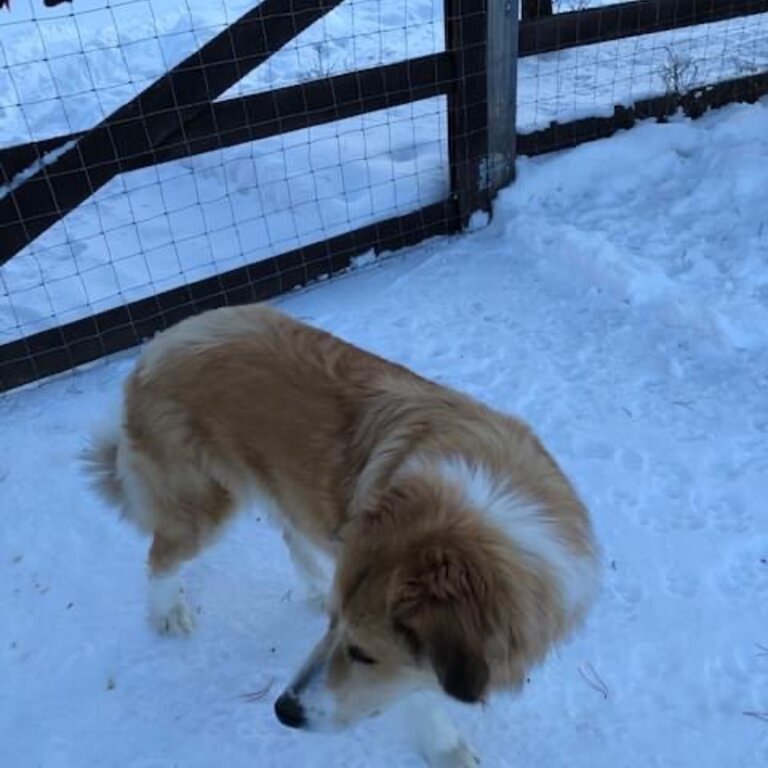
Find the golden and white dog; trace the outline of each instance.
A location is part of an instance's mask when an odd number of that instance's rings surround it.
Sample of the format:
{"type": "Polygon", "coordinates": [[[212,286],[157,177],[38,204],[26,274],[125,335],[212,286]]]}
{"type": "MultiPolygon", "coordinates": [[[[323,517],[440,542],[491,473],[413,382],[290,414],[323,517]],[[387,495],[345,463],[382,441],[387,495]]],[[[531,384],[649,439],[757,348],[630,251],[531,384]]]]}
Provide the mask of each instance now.
{"type": "MultiPolygon", "coordinates": [[[[149,551],[151,618],[163,632],[188,632],[192,621],[180,597],[178,568],[211,542],[226,521],[256,496],[268,499],[277,511],[293,560],[323,595],[330,619],[327,632],[275,705],[277,717],[288,727],[335,729],[375,712],[407,693],[435,690],[466,703],[483,702],[493,689],[520,687],[529,668],[583,619],[599,584],[596,545],[586,509],[551,456],[525,424],[262,305],[214,310],[182,322],[149,342],[125,386],[122,421],[94,441],[87,458],[103,493],[153,538],[149,551]],[[320,582],[323,556],[336,565],[329,594],[320,582]]],[[[419,707],[421,749],[429,765],[458,768],[476,763],[446,715],[419,707]]]]}

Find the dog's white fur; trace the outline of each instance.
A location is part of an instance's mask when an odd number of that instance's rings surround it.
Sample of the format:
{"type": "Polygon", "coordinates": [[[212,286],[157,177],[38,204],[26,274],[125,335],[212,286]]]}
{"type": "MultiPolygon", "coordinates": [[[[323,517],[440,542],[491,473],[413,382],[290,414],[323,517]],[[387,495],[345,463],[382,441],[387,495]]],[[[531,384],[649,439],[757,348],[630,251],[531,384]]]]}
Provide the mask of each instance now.
{"type": "Polygon", "coordinates": [[[464,460],[451,458],[439,463],[438,468],[448,481],[456,483],[474,507],[485,512],[493,523],[528,555],[541,561],[541,565],[551,570],[557,576],[565,600],[564,607],[570,615],[576,617],[583,613],[594,599],[598,589],[598,572],[590,552],[581,557],[573,555],[558,529],[557,522],[542,505],[525,496],[519,491],[506,489],[500,486],[495,478],[482,466],[470,466],[464,460]]]}
{"type": "MultiPolygon", "coordinates": [[[[287,724],[310,728],[336,728],[381,709],[392,700],[432,689],[469,703],[484,700],[493,688],[520,688],[528,669],[584,619],[599,585],[596,548],[587,512],[554,460],[525,424],[266,307],[251,306],[211,311],[181,323],[148,343],[126,384],[121,421],[96,437],[86,457],[101,491],[130,520],[153,537],[150,553],[150,618],[162,632],[187,633],[193,624],[179,593],[178,570],[214,538],[228,518],[256,498],[266,500],[282,523],[292,559],[331,618],[329,630],[276,704],[278,715],[287,724]]],[[[428,763],[441,768],[467,768],[476,760],[444,713],[423,704],[414,710],[421,725],[418,741],[428,763]]]]}
{"type": "Polygon", "coordinates": [[[178,570],[172,572],[163,574],[151,574],[149,580],[149,619],[159,632],[166,634],[173,634],[178,635],[190,633],[194,626],[192,615],[182,597],[178,570]]]}

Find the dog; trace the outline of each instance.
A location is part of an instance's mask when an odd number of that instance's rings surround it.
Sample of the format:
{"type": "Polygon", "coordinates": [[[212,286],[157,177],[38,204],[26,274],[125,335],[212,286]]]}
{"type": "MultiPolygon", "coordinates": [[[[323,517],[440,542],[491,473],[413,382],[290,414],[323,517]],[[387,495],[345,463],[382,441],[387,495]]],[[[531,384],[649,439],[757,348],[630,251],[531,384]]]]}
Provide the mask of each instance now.
{"type": "MultiPolygon", "coordinates": [[[[467,704],[483,703],[494,689],[520,689],[528,671],[583,622],[599,588],[599,554],[589,515],[571,484],[534,433],[524,423],[264,305],[251,305],[210,310],[162,332],[146,345],[125,384],[121,418],[94,439],[85,457],[101,493],[153,539],[149,548],[150,618],[161,632],[184,633],[192,628],[192,619],[180,596],[179,567],[206,547],[232,516],[256,499],[270,505],[281,525],[292,559],[329,615],[327,631],[275,704],[276,717],[288,727],[330,731],[379,712],[393,701],[437,692],[467,704]]],[[[463,768],[477,764],[474,755],[442,710],[420,704],[414,709],[420,748],[429,766],[463,768]]]]}

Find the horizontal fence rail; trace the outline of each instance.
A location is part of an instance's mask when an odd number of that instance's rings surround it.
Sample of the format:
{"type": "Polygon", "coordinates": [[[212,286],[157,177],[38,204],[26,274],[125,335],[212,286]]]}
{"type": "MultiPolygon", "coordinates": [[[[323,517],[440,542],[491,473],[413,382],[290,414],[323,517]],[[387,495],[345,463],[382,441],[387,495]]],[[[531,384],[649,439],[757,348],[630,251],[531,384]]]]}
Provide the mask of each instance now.
{"type": "Polygon", "coordinates": [[[714,85],[696,88],[685,94],[669,94],[639,101],[629,106],[615,106],[613,115],[605,117],[591,117],[560,124],[555,122],[545,129],[525,134],[518,134],[517,140],[518,154],[533,156],[574,147],[591,140],[610,137],[619,131],[633,127],[636,122],[649,119],[663,119],[682,111],[687,117],[698,118],[711,109],[716,109],[735,102],[753,103],[768,94],[768,72],[724,81],[714,85]]]}
{"type": "Polygon", "coordinates": [[[346,269],[355,257],[373,250],[394,250],[415,244],[427,238],[457,231],[455,205],[449,200],[308,246],[176,288],[0,346],[0,392],[64,371],[107,355],[134,347],[161,330],[197,312],[222,306],[260,301],[275,297],[318,278],[346,269]]]}
{"type": "Polygon", "coordinates": [[[519,27],[519,56],[524,57],[615,40],[768,12],[768,0],[632,0],[624,3],[607,5],[583,10],[555,14],[551,16],[521,21],[519,27]]]}
{"type": "MultiPolygon", "coordinates": [[[[135,170],[160,163],[323,124],[444,94],[455,84],[455,69],[447,53],[438,53],[384,66],[301,83],[296,85],[207,104],[179,131],[172,133],[150,150],[120,156],[120,172],[135,170]]],[[[85,133],[79,132],[0,150],[0,169],[6,181],[71,141],[78,141],[85,133]]],[[[58,170],[49,166],[48,176],[67,175],[68,170],[59,166],[58,170]]],[[[11,258],[0,247],[0,265],[11,258]]],[[[142,129],[141,117],[131,120],[135,129],[142,129]]]]}

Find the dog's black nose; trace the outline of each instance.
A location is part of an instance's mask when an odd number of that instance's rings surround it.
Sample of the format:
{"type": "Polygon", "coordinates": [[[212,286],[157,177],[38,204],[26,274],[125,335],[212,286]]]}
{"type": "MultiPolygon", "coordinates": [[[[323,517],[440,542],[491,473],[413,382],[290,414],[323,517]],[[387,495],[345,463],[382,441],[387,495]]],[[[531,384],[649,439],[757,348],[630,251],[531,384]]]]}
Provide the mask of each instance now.
{"type": "Polygon", "coordinates": [[[299,700],[289,692],[285,692],[277,700],[275,704],[275,713],[280,722],[284,725],[293,728],[300,728],[307,723],[302,706],[299,700]]]}

